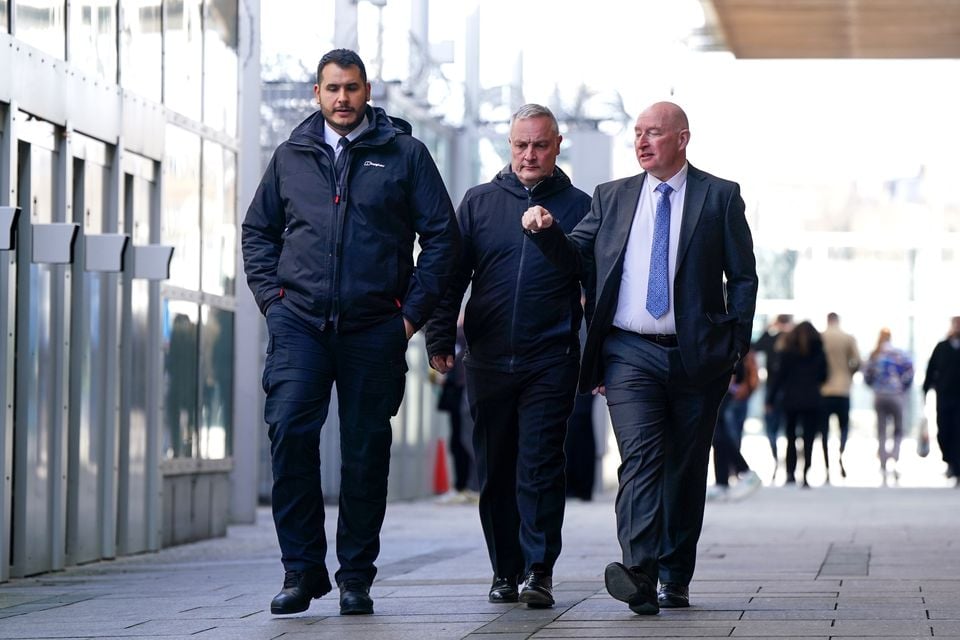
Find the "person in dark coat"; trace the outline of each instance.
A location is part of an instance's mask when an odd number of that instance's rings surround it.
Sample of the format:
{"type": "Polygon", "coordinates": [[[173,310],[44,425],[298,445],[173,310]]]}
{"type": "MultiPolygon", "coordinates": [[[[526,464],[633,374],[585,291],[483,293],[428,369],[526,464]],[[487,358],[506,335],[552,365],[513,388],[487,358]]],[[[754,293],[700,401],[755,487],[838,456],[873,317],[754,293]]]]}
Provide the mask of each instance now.
{"type": "Polygon", "coordinates": [[[580,351],[578,333],[582,316],[580,284],[575,274],[560,272],[535,248],[518,224],[523,212],[536,203],[553,209],[563,230],[572,230],[590,207],[589,195],[575,188],[556,162],[562,139],[556,119],[547,107],[528,103],[512,116],[510,132],[511,162],[491,182],[468,189],[456,213],[464,242],[459,270],[426,330],[431,366],[444,374],[453,366],[456,319],[467,285],[473,283],[463,319],[467,346],[464,358],[468,399],[474,423],[474,445],[480,489],[480,517],[494,576],[488,595],[489,602],[522,602],[533,608],[553,606],[552,570],[561,550],[561,532],[565,501],[563,448],[567,421],[573,407],[580,351]]]}
{"type": "Polygon", "coordinates": [[[937,439],[944,462],[948,464],[947,476],[957,478],[957,486],[960,487],[960,316],[954,316],[951,321],[950,331],[945,339],[936,345],[927,366],[923,387],[924,394],[933,389],[936,393],[937,425],[937,439]]]}
{"type": "Polygon", "coordinates": [[[522,225],[553,264],[584,279],[589,323],[580,376],[580,391],[605,392],[622,460],[616,501],[617,527],[623,562],[612,562],[605,569],[606,590],[637,614],[654,615],[662,608],[689,607],[689,592],[703,520],[709,452],[719,406],[735,364],[749,348],[758,286],[753,245],[738,184],[701,171],[686,161],[686,150],[691,134],[686,113],[675,103],[659,102],[642,111],[635,124],[635,153],[643,173],[598,185],[588,214],[572,233],[565,234],[549,207],[534,206],[524,213],[522,225]]]}
{"type": "Polygon", "coordinates": [[[285,571],[284,586],[271,603],[272,614],[297,614],[331,589],[325,558],[327,550],[318,440],[327,415],[332,385],[337,384],[342,462],[337,545],[340,614],[373,614],[369,588],[375,577],[381,527],[385,512],[392,429],[389,419],[398,411],[404,391],[407,340],[425,323],[444,292],[457,261],[460,239],[452,205],[437,168],[425,146],[411,136],[410,125],[368,105],[371,90],[362,60],[355,52],[338,48],[321,57],[314,92],[320,109],[301,123],[273,154],[242,225],[242,250],[248,285],[265,317],[270,336],[262,380],[266,396],[264,415],[269,428],[273,476],[272,509],[285,571]],[[415,265],[412,245],[418,236],[421,249],[415,265]]]}
{"type": "Polygon", "coordinates": [[[798,459],[796,440],[798,436],[802,437],[804,458],[802,487],[809,487],[807,475],[811,465],[814,438],[821,432],[820,423],[822,417],[820,388],[827,378],[827,364],[820,335],[810,321],[804,321],[778,339],[779,368],[772,391],[773,397],[779,397],[784,411],[787,442],[786,465],[786,484],[796,483],[796,470],[798,459]],[[798,424],[801,429],[798,434],[798,424]]]}

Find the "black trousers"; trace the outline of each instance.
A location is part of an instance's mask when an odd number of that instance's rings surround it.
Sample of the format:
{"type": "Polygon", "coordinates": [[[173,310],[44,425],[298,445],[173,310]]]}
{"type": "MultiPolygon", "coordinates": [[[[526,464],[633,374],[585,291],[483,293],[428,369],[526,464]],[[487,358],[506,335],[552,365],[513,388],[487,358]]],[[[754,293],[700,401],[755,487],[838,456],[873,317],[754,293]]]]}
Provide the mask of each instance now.
{"type": "Polygon", "coordinates": [[[592,499],[596,470],[596,445],[592,415],[594,398],[591,393],[576,395],[573,412],[568,421],[567,435],[564,447],[566,459],[566,496],[588,501],[592,499]]]}
{"type": "Polygon", "coordinates": [[[549,366],[518,372],[493,371],[470,366],[466,370],[467,395],[474,424],[474,442],[480,491],[479,513],[493,572],[500,577],[519,576],[534,568],[551,573],[561,550],[561,530],[565,507],[564,450],[567,420],[572,410],[578,371],[577,360],[571,358],[549,366]]]}
{"type": "MultiPolygon", "coordinates": [[[[829,418],[833,415],[837,416],[840,432],[840,451],[841,455],[844,453],[849,433],[849,424],[850,400],[849,396],[822,396],[823,420],[821,427],[823,430],[823,443],[825,448],[829,437],[829,418]]],[[[825,460],[828,456],[825,452],[825,460]]]]}
{"type": "Polygon", "coordinates": [[[938,431],[937,436],[938,444],[941,450],[943,459],[950,467],[955,476],[960,477],[960,403],[941,402],[938,395],[937,410],[937,421],[938,431]]]}
{"type": "Polygon", "coordinates": [[[267,320],[270,336],[263,378],[266,395],[265,420],[269,426],[273,474],[272,509],[284,567],[288,570],[326,568],[325,558],[327,547],[324,525],[324,506],[320,478],[319,436],[328,412],[332,384],[336,381],[339,407],[341,462],[341,483],[337,529],[338,583],[353,577],[371,584],[376,574],[375,560],[379,552],[379,535],[385,512],[392,431],[389,418],[397,412],[403,395],[406,368],[405,353],[407,343],[403,321],[399,316],[362,331],[342,334],[331,331],[319,331],[279,302],[268,308],[267,320]]]}
{"type": "Polygon", "coordinates": [[[621,457],[618,493],[616,499],[617,531],[625,566],[641,568],[654,582],[689,584],[694,573],[697,545],[702,528],[709,452],[721,400],[728,386],[729,373],[706,384],[696,385],[690,381],[682,365],[679,348],[660,346],[629,332],[614,329],[605,340],[603,350],[607,401],[621,457]]]}

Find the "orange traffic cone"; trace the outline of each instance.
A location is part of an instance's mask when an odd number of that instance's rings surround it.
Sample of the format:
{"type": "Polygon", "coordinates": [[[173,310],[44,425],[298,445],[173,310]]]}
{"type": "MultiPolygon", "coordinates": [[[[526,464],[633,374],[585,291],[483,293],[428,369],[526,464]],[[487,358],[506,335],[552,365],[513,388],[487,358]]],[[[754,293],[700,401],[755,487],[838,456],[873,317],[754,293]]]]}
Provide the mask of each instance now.
{"type": "Polygon", "coordinates": [[[444,440],[440,437],[437,442],[437,446],[434,469],[433,486],[435,495],[440,495],[449,491],[450,487],[449,478],[447,469],[446,452],[444,440]]]}

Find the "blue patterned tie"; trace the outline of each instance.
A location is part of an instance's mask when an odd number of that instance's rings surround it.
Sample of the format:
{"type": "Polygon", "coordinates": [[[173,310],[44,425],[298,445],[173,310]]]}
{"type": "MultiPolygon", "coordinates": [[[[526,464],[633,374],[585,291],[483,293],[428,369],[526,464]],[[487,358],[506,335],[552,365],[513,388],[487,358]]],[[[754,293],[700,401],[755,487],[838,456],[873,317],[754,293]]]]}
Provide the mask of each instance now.
{"type": "Polygon", "coordinates": [[[669,278],[668,274],[669,260],[670,220],[671,209],[669,196],[673,189],[665,182],[657,186],[656,190],[660,195],[656,205],[655,220],[649,272],[646,308],[653,317],[659,319],[666,313],[669,307],[669,278]]]}

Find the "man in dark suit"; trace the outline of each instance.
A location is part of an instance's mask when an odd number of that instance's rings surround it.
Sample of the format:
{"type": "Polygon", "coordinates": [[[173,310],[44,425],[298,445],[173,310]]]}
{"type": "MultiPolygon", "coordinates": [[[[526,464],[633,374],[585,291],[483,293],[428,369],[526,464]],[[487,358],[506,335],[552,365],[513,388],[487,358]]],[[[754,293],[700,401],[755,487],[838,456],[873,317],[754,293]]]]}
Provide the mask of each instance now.
{"type": "Polygon", "coordinates": [[[587,292],[588,331],[580,375],[580,391],[605,392],[621,456],[616,511],[623,562],[608,565],[604,574],[608,592],[638,614],[657,614],[660,607],[689,607],[688,585],[692,579],[703,518],[708,457],[719,406],[734,365],[749,347],[758,283],[752,242],[738,185],[698,170],[686,162],[686,148],[690,138],[687,117],[678,105],[661,101],[641,112],[635,126],[635,152],[644,173],[597,186],[590,211],[568,237],[563,235],[547,209],[534,205],[523,214],[522,226],[555,266],[579,272],[587,292]]]}

